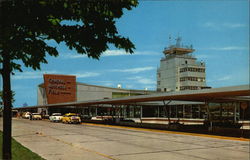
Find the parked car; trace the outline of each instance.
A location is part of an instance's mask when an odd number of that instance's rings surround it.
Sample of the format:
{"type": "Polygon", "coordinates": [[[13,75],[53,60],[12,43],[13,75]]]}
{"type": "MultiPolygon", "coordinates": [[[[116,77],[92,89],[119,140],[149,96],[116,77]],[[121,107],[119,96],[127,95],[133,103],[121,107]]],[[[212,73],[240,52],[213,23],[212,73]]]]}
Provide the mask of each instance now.
{"type": "Polygon", "coordinates": [[[61,119],[62,123],[81,123],[81,120],[79,116],[75,113],[68,113],[64,115],[61,119]]]}
{"type": "Polygon", "coordinates": [[[42,120],[42,118],[40,113],[32,113],[31,116],[31,120],[42,120]]]}
{"type": "Polygon", "coordinates": [[[22,118],[24,118],[29,119],[31,114],[30,112],[25,112],[22,114],[22,118]]]}
{"type": "Polygon", "coordinates": [[[60,122],[62,117],[61,113],[53,113],[50,117],[49,115],[49,120],[52,122],[60,122]]]}

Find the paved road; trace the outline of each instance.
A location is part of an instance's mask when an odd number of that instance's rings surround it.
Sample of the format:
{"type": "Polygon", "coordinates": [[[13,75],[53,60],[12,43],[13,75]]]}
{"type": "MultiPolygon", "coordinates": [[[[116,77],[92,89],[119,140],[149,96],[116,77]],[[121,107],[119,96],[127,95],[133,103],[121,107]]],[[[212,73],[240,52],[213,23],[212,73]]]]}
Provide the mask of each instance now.
{"type": "MultiPolygon", "coordinates": [[[[177,134],[137,129],[132,129],[128,128],[91,125],[84,124],[80,125],[73,125],[58,123],[53,123],[46,121],[32,121],[24,119],[13,119],[13,132],[12,134],[15,139],[41,156],[48,160],[66,160],[70,159],[79,160],[108,160],[112,159],[119,160],[196,160],[249,160],[249,141],[245,141],[222,139],[208,137],[188,135],[177,134]]],[[[2,129],[2,118],[0,124],[2,129]]]]}

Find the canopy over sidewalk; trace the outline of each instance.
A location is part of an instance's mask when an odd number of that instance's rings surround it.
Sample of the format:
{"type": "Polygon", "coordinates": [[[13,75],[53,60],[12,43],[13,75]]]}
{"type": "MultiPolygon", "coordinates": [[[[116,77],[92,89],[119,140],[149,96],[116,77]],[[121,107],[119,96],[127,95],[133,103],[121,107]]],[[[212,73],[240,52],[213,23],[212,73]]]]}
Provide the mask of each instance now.
{"type": "Polygon", "coordinates": [[[151,95],[133,96],[121,98],[96,100],[86,101],[71,102],[65,103],[52,104],[42,105],[14,108],[20,110],[24,109],[47,108],[53,107],[78,106],[88,106],[102,104],[109,104],[113,105],[126,104],[134,104],[139,102],[143,102],[166,101],[182,101],[205,102],[223,102],[238,101],[243,102],[245,101],[250,102],[250,86],[248,85],[242,85],[238,86],[226,87],[219,88],[205,89],[201,90],[170,92],[153,94],[151,95]]]}

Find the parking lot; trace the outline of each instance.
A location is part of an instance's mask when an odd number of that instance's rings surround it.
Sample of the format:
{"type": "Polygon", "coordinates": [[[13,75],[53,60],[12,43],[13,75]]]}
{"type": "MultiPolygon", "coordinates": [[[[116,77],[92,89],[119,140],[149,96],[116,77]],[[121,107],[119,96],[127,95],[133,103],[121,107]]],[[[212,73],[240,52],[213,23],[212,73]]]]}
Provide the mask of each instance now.
{"type": "MultiPolygon", "coordinates": [[[[84,124],[70,124],[54,123],[44,120],[31,121],[26,119],[20,119],[14,118],[12,136],[18,141],[28,148],[37,153],[44,158],[48,160],[64,160],[68,159],[91,160],[103,160],[107,159],[120,160],[161,160],[165,159],[176,160],[212,160],[216,159],[223,160],[233,160],[237,159],[244,160],[249,160],[249,141],[243,140],[239,140],[232,138],[229,139],[217,138],[206,136],[200,136],[180,134],[175,134],[175,132],[165,132],[154,130],[135,129],[126,127],[115,127],[102,125],[84,124]]],[[[2,127],[2,118],[1,120],[1,129],[2,127]]]]}

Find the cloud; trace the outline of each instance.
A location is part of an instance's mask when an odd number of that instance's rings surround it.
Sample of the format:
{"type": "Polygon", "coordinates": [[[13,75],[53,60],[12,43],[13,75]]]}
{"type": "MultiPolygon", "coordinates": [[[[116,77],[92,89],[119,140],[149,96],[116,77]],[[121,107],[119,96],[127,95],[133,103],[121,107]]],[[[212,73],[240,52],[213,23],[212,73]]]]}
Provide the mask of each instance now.
{"type": "MultiPolygon", "coordinates": [[[[208,85],[214,87],[232,86],[239,85],[244,85],[249,84],[249,68],[244,68],[246,69],[240,69],[236,71],[232,71],[232,72],[225,75],[217,76],[209,76],[212,77],[208,79],[207,82],[208,85]]],[[[219,75],[218,73],[217,75],[219,75]]]]}
{"type": "Polygon", "coordinates": [[[229,46],[225,47],[212,47],[207,49],[214,50],[226,51],[235,50],[248,50],[248,48],[246,47],[232,46],[229,46]]]}
{"type": "MultiPolygon", "coordinates": [[[[104,52],[101,56],[102,57],[111,57],[118,56],[139,55],[153,55],[162,54],[159,52],[160,53],[153,51],[136,51],[132,54],[126,53],[125,51],[121,50],[108,50],[104,52]]],[[[64,53],[62,54],[62,58],[67,59],[74,59],[83,58],[87,58],[88,56],[84,54],[79,54],[75,52],[71,52],[73,53],[64,53]]]]}
{"type": "Polygon", "coordinates": [[[212,82],[216,82],[227,81],[232,80],[233,76],[231,75],[226,75],[224,76],[211,79],[208,79],[207,81],[208,83],[212,82]]]}
{"type": "Polygon", "coordinates": [[[143,84],[149,85],[152,84],[156,84],[156,81],[152,79],[146,78],[140,76],[136,76],[134,77],[126,78],[129,80],[133,80],[138,83],[143,84]]]}
{"type": "Polygon", "coordinates": [[[149,66],[147,67],[140,67],[136,68],[124,69],[118,69],[110,70],[113,72],[120,72],[133,73],[133,74],[146,71],[153,70],[156,68],[149,66]]]}
{"type": "Polygon", "coordinates": [[[217,58],[218,58],[219,55],[217,54],[213,54],[214,51],[216,51],[220,53],[223,53],[231,51],[238,51],[234,53],[240,54],[243,53],[245,54],[246,53],[244,52],[249,50],[249,47],[245,46],[246,47],[242,46],[223,46],[225,47],[221,46],[223,47],[214,47],[202,48],[198,48],[196,49],[203,52],[203,54],[199,54],[199,52],[196,54],[194,54],[196,58],[200,59],[217,58]],[[239,52],[240,51],[242,52],[239,52]]]}
{"type": "Polygon", "coordinates": [[[78,78],[83,78],[92,77],[96,77],[102,74],[95,72],[84,72],[82,73],[78,72],[76,73],[71,73],[71,74],[76,76],[78,78]]]}
{"type": "Polygon", "coordinates": [[[231,75],[228,75],[221,77],[216,80],[218,81],[226,81],[231,79],[233,77],[231,75]]]}
{"type": "Polygon", "coordinates": [[[204,27],[216,30],[219,30],[227,28],[230,29],[240,28],[247,27],[247,26],[246,24],[236,23],[219,23],[211,22],[207,22],[203,24],[204,27]]]}
{"type": "Polygon", "coordinates": [[[124,86],[128,89],[134,89],[136,87],[132,84],[127,84],[124,86]]]}
{"type": "Polygon", "coordinates": [[[64,53],[63,55],[62,53],[62,58],[67,59],[74,59],[85,58],[88,56],[86,55],[74,53],[64,53]]]}
{"type": "Polygon", "coordinates": [[[103,83],[103,86],[112,87],[114,86],[114,83],[110,82],[105,82],[107,83],[103,83]]]}
{"type": "Polygon", "coordinates": [[[137,51],[133,54],[136,55],[149,55],[147,56],[154,55],[162,55],[162,52],[148,51],[137,51]]]}
{"type": "Polygon", "coordinates": [[[50,71],[39,71],[23,72],[17,73],[11,78],[15,80],[32,79],[41,79],[43,78],[43,74],[61,74],[70,75],[74,75],[78,78],[84,78],[91,77],[95,77],[100,75],[100,73],[94,72],[83,72],[69,73],[63,72],[65,73],[61,72],[52,70],[50,71]]]}
{"type": "Polygon", "coordinates": [[[208,55],[204,54],[198,54],[194,56],[198,59],[205,59],[212,58],[212,56],[207,54],[208,55]]]}
{"type": "Polygon", "coordinates": [[[57,71],[53,71],[54,70],[50,71],[37,71],[23,72],[15,73],[17,74],[13,75],[12,79],[16,80],[31,79],[39,79],[43,77],[43,74],[59,74],[59,72],[57,71]]]}
{"type": "Polygon", "coordinates": [[[119,56],[134,55],[149,55],[162,54],[154,51],[136,51],[132,54],[126,53],[125,51],[121,50],[108,50],[106,51],[101,55],[105,57],[108,56],[119,56]]]}
{"type": "Polygon", "coordinates": [[[244,50],[248,50],[249,48],[245,46],[226,46],[222,47],[215,47],[201,48],[196,49],[199,50],[210,50],[225,51],[229,51],[238,50],[236,51],[244,50]]]}
{"type": "Polygon", "coordinates": [[[230,28],[237,28],[246,27],[246,25],[245,24],[235,23],[225,23],[221,24],[225,27],[230,28]]]}
{"type": "Polygon", "coordinates": [[[108,50],[104,52],[101,56],[107,57],[108,56],[124,56],[129,55],[131,54],[124,52],[126,51],[120,50],[108,50]]]}

